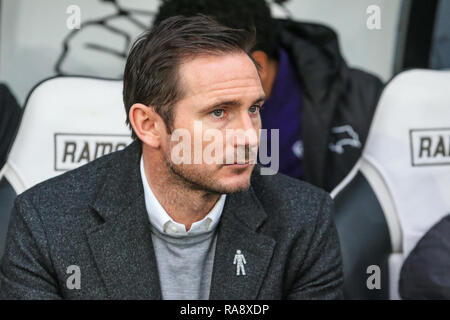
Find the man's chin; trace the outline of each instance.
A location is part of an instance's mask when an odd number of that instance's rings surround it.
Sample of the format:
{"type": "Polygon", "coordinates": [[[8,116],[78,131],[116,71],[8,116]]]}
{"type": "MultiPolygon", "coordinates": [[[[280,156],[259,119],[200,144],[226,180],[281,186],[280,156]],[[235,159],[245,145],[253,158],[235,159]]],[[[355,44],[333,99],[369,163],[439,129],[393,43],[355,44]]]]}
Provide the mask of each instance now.
{"type": "Polygon", "coordinates": [[[251,175],[254,165],[251,165],[244,168],[240,167],[230,166],[226,166],[222,168],[222,173],[225,175],[218,181],[223,188],[223,189],[228,191],[225,193],[235,193],[245,191],[250,187],[250,179],[251,175]]]}
{"type": "Polygon", "coordinates": [[[254,164],[246,166],[226,166],[222,165],[212,169],[207,169],[199,170],[199,168],[192,170],[194,168],[188,166],[186,167],[173,165],[168,161],[168,166],[171,171],[188,186],[193,189],[220,194],[225,194],[236,193],[248,190],[250,186],[250,180],[254,164]]]}
{"type": "Polygon", "coordinates": [[[221,190],[220,191],[219,193],[224,194],[231,194],[236,193],[243,192],[248,190],[250,186],[250,181],[243,183],[231,183],[233,184],[228,183],[220,184],[220,187],[217,187],[216,189],[217,191],[221,190]]]}

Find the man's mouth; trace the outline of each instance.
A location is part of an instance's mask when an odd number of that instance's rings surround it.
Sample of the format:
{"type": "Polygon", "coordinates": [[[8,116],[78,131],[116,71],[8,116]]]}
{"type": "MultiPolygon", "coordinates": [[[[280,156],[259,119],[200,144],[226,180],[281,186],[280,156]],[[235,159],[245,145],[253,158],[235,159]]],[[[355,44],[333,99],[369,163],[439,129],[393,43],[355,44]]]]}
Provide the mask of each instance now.
{"type": "Polygon", "coordinates": [[[237,162],[229,164],[225,164],[224,166],[226,167],[239,169],[244,168],[246,168],[250,166],[251,164],[249,160],[248,160],[244,162],[237,162]]]}

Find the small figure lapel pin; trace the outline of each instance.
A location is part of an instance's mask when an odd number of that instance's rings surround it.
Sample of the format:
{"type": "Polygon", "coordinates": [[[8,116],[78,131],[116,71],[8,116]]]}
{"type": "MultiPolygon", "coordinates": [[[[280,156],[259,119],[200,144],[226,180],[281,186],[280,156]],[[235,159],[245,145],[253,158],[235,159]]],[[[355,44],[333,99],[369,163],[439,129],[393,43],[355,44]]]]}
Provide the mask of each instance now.
{"type": "Polygon", "coordinates": [[[237,267],[236,274],[237,276],[242,275],[246,275],[244,265],[245,264],[247,263],[244,256],[241,252],[241,250],[237,250],[235,255],[233,264],[238,266],[237,267]]]}

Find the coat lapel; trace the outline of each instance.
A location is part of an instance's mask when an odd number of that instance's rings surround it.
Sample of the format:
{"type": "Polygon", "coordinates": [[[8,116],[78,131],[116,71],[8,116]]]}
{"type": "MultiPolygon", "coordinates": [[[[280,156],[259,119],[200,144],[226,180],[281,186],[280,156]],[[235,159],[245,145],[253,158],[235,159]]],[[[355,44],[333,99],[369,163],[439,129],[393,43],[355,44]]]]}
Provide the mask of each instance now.
{"type": "MultiPolygon", "coordinates": [[[[161,291],[155,253],[151,237],[151,229],[145,206],[144,194],[139,169],[141,146],[136,141],[126,149],[112,161],[102,188],[97,195],[91,206],[100,216],[103,223],[87,231],[88,242],[110,299],[161,299],[161,291]]],[[[210,299],[220,300],[231,299],[256,299],[272,257],[276,240],[256,232],[266,218],[266,214],[251,187],[248,191],[228,195],[219,224],[210,293],[210,299]],[[233,263],[237,250],[241,251],[246,261],[244,265],[245,275],[237,275],[237,265],[233,263]]]]}
{"type": "Polygon", "coordinates": [[[87,231],[87,238],[96,263],[106,287],[110,299],[161,299],[161,292],[155,254],[152,242],[150,224],[147,214],[139,169],[140,151],[140,145],[135,142],[120,155],[118,160],[108,170],[109,174],[106,179],[101,190],[91,206],[102,218],[105,222],[87,231]]]}
{"type": "Polygon", "coordinates": [[[256,299],[271,260],[273,254],[273,250],[276,242],[272,238],[255,232],[264,221],[266,214],[250,187],[249,191],[236,194],[232,194],[228,196],[224,208],[219,226],[218,232],[213,271],[211,282],[210,299],[215,300],[244,299],[256,299]],[[245,275],[237,275],[237,264],[233,263],[238,250],[243,254],[246,263],[244,265],[245,275]]]}

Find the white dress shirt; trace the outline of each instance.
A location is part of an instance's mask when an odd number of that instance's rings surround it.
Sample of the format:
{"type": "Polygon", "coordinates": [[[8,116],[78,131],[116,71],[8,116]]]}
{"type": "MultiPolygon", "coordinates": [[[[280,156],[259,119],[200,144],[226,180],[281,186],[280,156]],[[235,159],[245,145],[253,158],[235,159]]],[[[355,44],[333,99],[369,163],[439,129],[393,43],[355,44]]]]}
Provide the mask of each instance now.
{"type": "Polygon", "coordinates": [[[186,231],[185,225],[174,221],[167,213],[161,205],[152,191],[148,182],[145,174],[143,156],[141,156],[140,165],[140,169],[144,192],[146,209],[151,223],[159,232],[173,236],[178,236],[195,235],[207,232],[215,229],[220,219],[223,209],[225,203],[226,195],[222,195],[208,214],[201,220],[193,223],[188,231],[186,231]]]}

